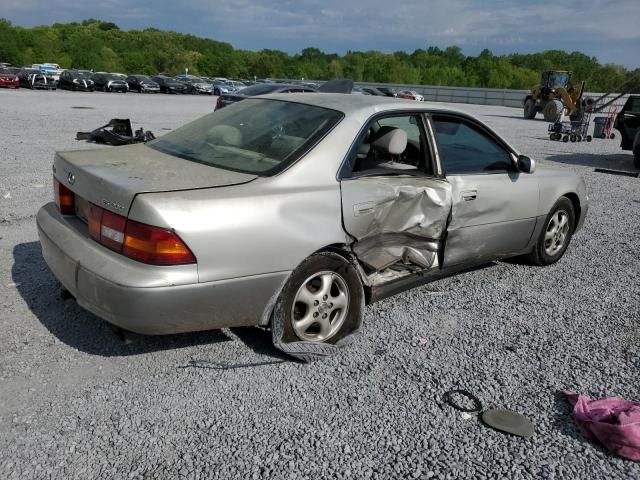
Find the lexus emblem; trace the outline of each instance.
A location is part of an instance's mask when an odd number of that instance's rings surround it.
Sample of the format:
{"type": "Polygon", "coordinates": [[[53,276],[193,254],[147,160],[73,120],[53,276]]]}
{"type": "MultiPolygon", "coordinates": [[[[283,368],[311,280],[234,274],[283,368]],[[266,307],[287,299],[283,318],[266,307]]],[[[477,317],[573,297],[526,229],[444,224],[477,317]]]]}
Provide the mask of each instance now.
{"type": "Polygon", "coordinates": [[[71,172],[70,171],[67,175],[67,180],[70,186],[74,184],[76,179],[74,174],[71,172]]]}

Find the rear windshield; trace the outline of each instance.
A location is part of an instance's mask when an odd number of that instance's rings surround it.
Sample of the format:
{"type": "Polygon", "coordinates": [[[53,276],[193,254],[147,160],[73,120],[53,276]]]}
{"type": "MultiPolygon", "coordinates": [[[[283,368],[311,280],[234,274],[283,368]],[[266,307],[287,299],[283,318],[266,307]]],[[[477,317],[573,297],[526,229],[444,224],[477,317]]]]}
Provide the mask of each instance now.
{"type": "Polygon", "coordinates": [[[294,162],[312,146],[327,134],[344,116],[341,112],[319,107],[285,101],[249,99],[237,103],[203,117],[161,137],[148,144],[151,148],[188,160],[234,171],[269,176],[281,171],[294,162]]]}

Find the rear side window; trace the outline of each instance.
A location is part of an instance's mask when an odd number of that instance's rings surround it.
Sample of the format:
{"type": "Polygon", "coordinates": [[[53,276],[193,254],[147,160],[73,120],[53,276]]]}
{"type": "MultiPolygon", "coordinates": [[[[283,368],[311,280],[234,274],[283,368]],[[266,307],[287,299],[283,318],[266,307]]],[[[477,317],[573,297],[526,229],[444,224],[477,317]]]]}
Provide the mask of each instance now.
{"type": "Polygon", "coordinates": [[[256,99],[248,99],[203,117],[161,137],[149,143],[151,147],[177,157],[225,169],[267,176],[280,172],[295,161],[314,144],[326,135],[344,116],[341,112],[320,107],[291,102],[256,99]]]}
{"type": "Polygon", "coordinates": [[[496,173],[514,170],[512,159],[510,153],[479,127],[473,123],[460,118],[435,115],[432,120],[439,152],[446,174],[496,173]]]}

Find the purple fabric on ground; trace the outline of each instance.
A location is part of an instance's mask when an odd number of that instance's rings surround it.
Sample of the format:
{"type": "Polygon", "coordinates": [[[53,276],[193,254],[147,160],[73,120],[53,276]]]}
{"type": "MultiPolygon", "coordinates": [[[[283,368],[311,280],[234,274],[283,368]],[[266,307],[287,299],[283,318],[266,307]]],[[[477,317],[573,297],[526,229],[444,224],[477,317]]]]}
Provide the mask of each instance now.
{"type": "Polygon", "coordinates": [[[616,397],[610,397],[598,400],[593,400],[589,397],[565,391],[564,393],[573,407],[573,415],[580,430],[587,439],[599,441],[608,450],[621,457],[640,462],[640,404],[616,397]]]}

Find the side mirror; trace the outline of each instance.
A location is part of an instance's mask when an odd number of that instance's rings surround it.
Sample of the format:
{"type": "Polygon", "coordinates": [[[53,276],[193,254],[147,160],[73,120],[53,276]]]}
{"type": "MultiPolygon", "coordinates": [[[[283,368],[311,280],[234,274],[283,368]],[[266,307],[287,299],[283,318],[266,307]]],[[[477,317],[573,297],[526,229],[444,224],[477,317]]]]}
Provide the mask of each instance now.
{"type": "Polygon", "coordinates": [[[518,158],[517,163],[518,170],[525,173],[530,173],[528,174],[534,173],[535,169],[535,160],[531,159],[531,158],[521,154],[518,158]]]}

